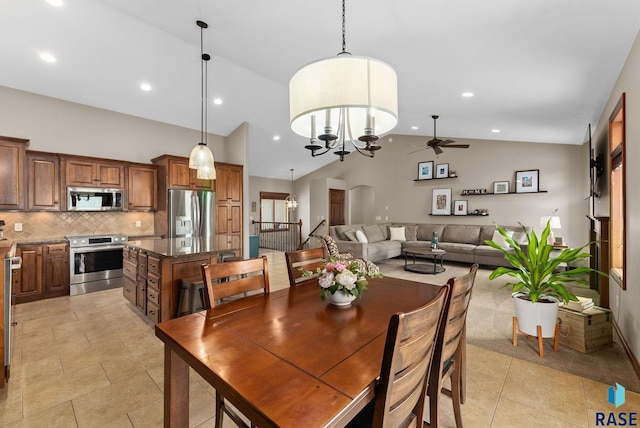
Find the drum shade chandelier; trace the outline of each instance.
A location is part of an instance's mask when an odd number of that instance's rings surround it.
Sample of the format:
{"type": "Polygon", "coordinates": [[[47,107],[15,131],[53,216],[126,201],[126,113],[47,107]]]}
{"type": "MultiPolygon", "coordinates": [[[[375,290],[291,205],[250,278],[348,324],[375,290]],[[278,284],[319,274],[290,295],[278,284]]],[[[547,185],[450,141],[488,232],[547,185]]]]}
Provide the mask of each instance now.
{"type": "Polygon", "coordinates": [[[207,109],[208,99],[207,68],[207,64],[210,59],[210,55],[204,53],[203,46],[203,30],[209,27],[204,21],[196,21],[197,26],[200,27],[201,67],[201,129],[200,142],[192,149],[189,159],[189,168],[197,170],[197,178],[212,180],[216,178],[216,174],[213,154],[207,146],[207,109]]]}
{"type": "Polygon", "coordinates": [[[289,86],[291,127],[294,132],[309,139],[309,144],[304,147],[310,151],[313,157],[333,151],[343,161],[345,155],[350,154],[345,143],[349,142],[360,154],[371,157],[381,148],[376,142],[379,134],[387,133],[395,127],[398,121],[397,76],[393,68],[384,62],[372,58],[353,56],[346,50],[345,23],[345,0],[342,0],[342,51],[336,56],[311,63],[303,67],[291,78],[289,86]]]}

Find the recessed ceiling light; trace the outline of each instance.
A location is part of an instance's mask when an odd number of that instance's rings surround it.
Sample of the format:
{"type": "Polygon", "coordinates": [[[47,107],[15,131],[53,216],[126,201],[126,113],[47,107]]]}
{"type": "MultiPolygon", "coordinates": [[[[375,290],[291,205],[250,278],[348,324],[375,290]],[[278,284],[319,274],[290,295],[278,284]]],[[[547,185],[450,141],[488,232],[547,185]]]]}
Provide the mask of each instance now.
{"type": "Polygon", "coordinates": [[[40,55],[39,55],[42,60],[49,63],[53,63],[56,62],[56,57],[50,53],[46,52],[41,52],[40,55]]]}
{"type": "Polygon", "coordinates": [[[48,3],[53,6],[57,7],[61,7],[63,5],[63,1],[61,0],[47,0],[48,3]]]}
{"type": "Polygon", "coordinates": [[[214,104],[217,105],[221,105],[223,103],[222,99],[218,98],[214,98],[213,101],[214,104]]]}
{"type": "Polygon", "coordinates": [[[412,130],[416,130],[419,129],[418,126],[412,126],[411,128],[412,130]]]}
{"type": "Polygon", "coordinates": [[[273,138],[274,141],[278,141],[280,140],[280,136],[279,135],[275,135],[273,138]]]}
{"type": "Polygon", "coordinates": [[[463,92],[462,95],[464,97],[469,98],[474,96],[474,93],[470,92],[463,92]]]}
{"type": "Polygon", "coordinates": [[[150,91],[152,88],[153,87],[149,84],[147,83],[142,83],[141,82],[140,87],[143,91],[150,91]]]}
{"type": "Polygon", "coordinates": [[[502,132],[498,129],[492,129],[491,132],[494,133],[499,133],[502,132]]]}

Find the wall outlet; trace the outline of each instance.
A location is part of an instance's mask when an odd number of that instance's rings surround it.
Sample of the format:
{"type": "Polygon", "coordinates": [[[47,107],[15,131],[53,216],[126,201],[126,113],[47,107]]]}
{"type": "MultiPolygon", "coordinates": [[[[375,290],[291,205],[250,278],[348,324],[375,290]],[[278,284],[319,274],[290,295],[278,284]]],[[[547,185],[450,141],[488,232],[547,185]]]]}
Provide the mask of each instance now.
{"type": "Polygon", "coordinates": [[[15,223],[14,226],[14,231],[15,231],[19,232],[23,230],[22,223],[15,223]]]}
{"type": "Polygon", "coordinates": [[[141,220],[140,222],[139,220],[135,222],[135,227],[140,228],[141,226],[141,220]]]}

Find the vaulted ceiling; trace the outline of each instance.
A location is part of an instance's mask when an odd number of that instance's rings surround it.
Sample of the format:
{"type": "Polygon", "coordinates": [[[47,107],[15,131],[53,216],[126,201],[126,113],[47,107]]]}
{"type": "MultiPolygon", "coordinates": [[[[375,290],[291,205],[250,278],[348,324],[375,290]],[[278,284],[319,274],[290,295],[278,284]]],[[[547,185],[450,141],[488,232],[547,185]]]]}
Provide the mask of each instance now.
{"type": "MultiPolygon", "coordinates": [[[[333,56],[341,50],[341,1],[175,0],[63,0],[58,8],[43,0],[3,0],[0,4],[0,85],[200,130],[200,30],[194,22],[199,19],[208,23],[203,46],[212,57],[209,67],[209,97],[222,99],[222,105],[210,105],[208,131],[226,136],[245,120],[251,124],[249,170],[251,175],[288,179],[292,167],[299,177],[337,158],[331,154],[313,159],[303,147],[306,141],[289,129],[288,80],[301,66],[318,59],[333,56]],[[56,63],[44,63],[38,55],[45,50],[57,57],[56,63]],[[147,93],[138,87],[144,81],[152,86],[147,93]]],[[[640,3],[636,0],[542,0],[531,2],[507,0],[346,0],[346,49],[355,55],[375,57],[394,66],[399,78],[399,123],[392,133],[430,137],[433,132],[431,114],[439,114],[438,137],[581,144],[588,123],[596,122],[640,28],[640,3]],[[463,97],[462,92],[473,92],[474,97],[463,97]]],[[[382,138],[383,150],[393,150],[393,143],[382,138]]],[[[185,156],[194,143],[185,141],[185,156]]]]}

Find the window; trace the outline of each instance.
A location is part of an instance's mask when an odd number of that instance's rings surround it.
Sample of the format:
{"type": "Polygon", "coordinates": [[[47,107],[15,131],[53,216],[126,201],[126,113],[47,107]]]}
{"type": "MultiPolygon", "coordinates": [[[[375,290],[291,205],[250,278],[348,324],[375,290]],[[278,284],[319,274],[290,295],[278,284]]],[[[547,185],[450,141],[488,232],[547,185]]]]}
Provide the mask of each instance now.
{"type": "Polygon", "coordinates": [[[625,237],[625,194],[626,190],[625,175],[625,95],[624,92],[609,119],[609,149],[611,162],[610,187],[610,275],[622,288],[626,290],[625,271],[626,262],[625,237]]]}
{"type": "Polygon", "coordinates": [[[260,220],[262,223],[261,230],[263,231],[272,230],[276,228],[282,230],[288,228],[288,225],[280,225],[276,227],[276,223],[289,223],[289,212],[286,207],[286,201],[289,195],[287,193],[265,192],[260,192],[260,203],[261,207],[260,216],[260,220]]]}

